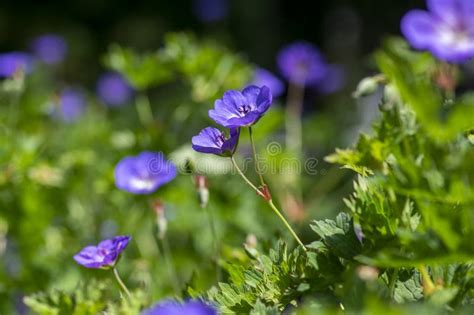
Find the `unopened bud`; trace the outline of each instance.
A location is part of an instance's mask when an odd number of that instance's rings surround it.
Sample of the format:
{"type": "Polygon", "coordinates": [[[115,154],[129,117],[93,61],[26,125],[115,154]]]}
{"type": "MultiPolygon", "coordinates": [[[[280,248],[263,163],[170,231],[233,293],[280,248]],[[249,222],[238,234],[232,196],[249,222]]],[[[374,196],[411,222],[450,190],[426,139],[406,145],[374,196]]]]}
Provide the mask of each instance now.
{"type": "Polygon", "coordinates": [[[202,175],[194,175],[194,180],[198,197],[201,208],[205,208],[207,206],[209,199],[209,194],[207,177],[202,175]]]}
{"type": "Polygon", "coordinates": [[[161,240],[165,237],[167,230],[167,220],[165,214],[165,207],[163,203],[159,200],[155,200],[152,204],[152,208],[154,211],[156,215],[156,225],[158,232],[158,236],[161,240]]]}
{"type": "Polygon", "coordinates": [[[380,76],[376,76],[372,77],[368,77],[361,80],[357,86],[356,89],[352,94],[354,98],[358,98],[370,95],[377,91],[380,80],[380,76]]]}

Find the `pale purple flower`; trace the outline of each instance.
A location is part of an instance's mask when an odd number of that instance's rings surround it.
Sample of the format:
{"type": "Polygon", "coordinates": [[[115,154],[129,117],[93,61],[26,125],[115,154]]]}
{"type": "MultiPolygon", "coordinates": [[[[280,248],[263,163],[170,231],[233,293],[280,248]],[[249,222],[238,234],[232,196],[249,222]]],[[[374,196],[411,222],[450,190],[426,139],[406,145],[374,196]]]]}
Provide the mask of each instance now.
{"type": "Polygon", "coordinates": [[[34,63],[33,57],[30,54],[22,52],[9,52],[5,53],[0,53],[0,77],[12,77],[16,72],[23,71],[24,73],[28,73],[32,71],[34,63]]]}
{"type": "Polygon", "coordinates": [[[68,47],[66,41],[61,36],[54,34],[45,34],[36,38],[32,41],[31,46],[33,53],[42,61],[47,64],[57,64],[63,61],[67,53],[68,47]]]}
{"type": "Polygon", "coordinates": [[[252,84],[256,86],[266,86],[270,89],[272,96],[276,98],[282,95],[285,91],[285,86],[283,82],[275,75],[269,71],[265,69],[261,68],[256,68],[253,79],[252,84]]]}
{"type": "Polygon", "coordinates": [[[74,88],[65,88],[60,92],[59,97],[58,108],[56,112],[56,116],[60,119],[65,122],[71,122],[76,121],[79,117],[83,115],[86,105],[86,101],[83,93],[81,90],[74,88]]]}
{"type": "Polygon", "coordinates": [[[239,136],[239,128],[232,128],[230,131],[230,136],[226,137],[225,133],[215,128],[211,127],[207,127],[201,131],[198,135],[192,138],[192,147],[195,151],[203,153],[209,153],[218,155],[223,156],[229,156],[233,154],[236,148],[238,142],[239,136]]]}
{"type": "Polygon", "coordinates": [[[193,11],[196,17],[203,22],[213,22],[218,21],[224,19],[228,15],[229,9],[229,5],[228,0],[193,0],[193,11]]]}
{"type": "Polygon", "coordinates": [[[114,107],[120,106],[130,102],[133,96],[134,92],[132,87],[122,75],[118,73],[114,72],[108,72],[100,76],[97,83],[97,93],[100,99],[107,105],[114,107]]]}
{"type": "Polygon", "coordinates": [[[267,86],[259,87],[251,85],[241,91],[232,90],[225,92],[223,98],[216,100],[214,109],[209,111],[209,116],[217,123],[227,128],[234,128],[250,126],[256,123],[264,114],[269,108],[272,102],[272,95],[270,90],[267,86]]]}
{"type": "Polygon", "coordinates": [[[464,63],[474,56],[474,1],[470,0],[427,0],[428,11],[416,10],[409,11],[402,20],[401,25],[402,32],[413,47],[420,50],[428,50],[436,57],[441,60],[454,63],[464,63]]]}
{"type": "Polygon", "coordinates": [[[160,152],[151,152],[145,151],[136,156],[131,156],[123,158],[116,166],[114,174],[116,186],[120,189],[136,194],[150,194],[157,190],[158,188],[174,179],[177,174],[177,168],[173,163],[165,159],[164,155],[160,152]]]}
{"type": "Polygon", "coordinates": [[[182,303],[177,302],[173,300],[165,300],[148,309],[143,311],[140,315],[218,315],[217,309],[212,306],[207,304],[200,300],[189,300],[182,303]]]}
{"type": "Polygon", "coordinates": [[[105,268],[103,269],[114,267],[121,253],[127,246],[131,238],[130,236],[116,236],[116,237],[102,241],[96,246],[92,245],[87,246],[74,256],[75,261],[79,264],[85,267],[90,268],[105,268]]]}
{"type": "Polygon", "coordinates": [[[289,82],[302,86],[309,85],[313,85],[318,83],[323,79],[326,74],[328,69],[327,63],[317,48],[310,43],[301,41],[293,43],[283,48],[279,53],[277,57],[277,63],[282,74],[289,82]]]}
{"type": "Polygon", "coordinates": [[[326,94],[330,94],[338,91],[344,86],[345,82],[345,72],[343,67],[339,65],[335,64],[328,64],[327,71],[324,80],[322,80],[315,85],[315,88],[321,93],[326,94]]]}

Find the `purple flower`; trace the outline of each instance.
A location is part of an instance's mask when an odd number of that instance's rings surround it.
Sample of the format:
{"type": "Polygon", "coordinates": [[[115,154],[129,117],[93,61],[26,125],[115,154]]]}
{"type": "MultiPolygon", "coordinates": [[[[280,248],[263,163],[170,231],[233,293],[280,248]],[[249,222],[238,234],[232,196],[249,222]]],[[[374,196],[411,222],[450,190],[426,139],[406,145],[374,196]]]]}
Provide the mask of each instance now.
{"type": "Polygon", "coordinates": [[[117,165],[114,172],[116,186],[120,189],[136,194],[149,194],[155,191],[161,186],[169,182],[175,178],[177,174],[176,166],[171,162],[166,160],[161,152],[149,152],[145,151],[136,156],[124,157],[117,165]]]}
{"type": "Polygon", "coordinates": [[[96,246],[90,245],[84,248],[78,253],[74,257],[75,261],[79,264],[84,266],[88,268],[108,268],[113,267],[116,263],[121,253],[127,246],[131,238],[130,236],[116,236],[116,237],[102,241],[96,246]]]}
{"type": "Polygon", "coordinates": [[[56,114],[62,121],[67,122],[72,122],[78,119],[84,113],[86,104],[85,98],[83,94],[79,89],[71,88],[65,88],[59,95],[59,106],[58,110],[56,114]]]}
{"type": "Polygon", "coordinates": [[[183,303],[182,304],[172,300],[165,300],[146,310],[141,313],[141,315],[217,315],[218,313],[216,309],[200,300],[189,300],[183,303]]]}
{"type": "Polygon", "coordinates": [[[99,77],[97,84],[97,93],[101,100],[106,104],[110,106],[115,107],[120,106],[128,102],[132,99],[133,95],[133,89],[123,76],[118,73],[114,72],[108,72],[99,77]]]}
{"type": "Polygon", "coordinates": [[[295,42],[283,48],[279,53],[277,57],[277,63],[282,74],[289,82],[302,86],[315,84],[323,79],[327,72],[327,65],[322,55],[314,45],[306,42],[295,42]]]}
{"type": "Polygon", "coordinates": [[[257,68],[254,74],[254,78],[252,84],[258,86],[266,86],[270,89],[272,96],[276,98],[280,96],[284,93],[285,89],[284,83],[276,76],[268,70],[261,68],[257,68]]]}
{"type": "Polygon", "coordinates": [[[320,93],[326,94],[330,94],[335,92],[339,90],[344,86],[345,82],[345,72],[343,67],[339,65],[335,64],[328,65],[326,74],[324,79],[317,83],[315,87],[320,93]]]}
{"type": "Polygon", "coordinates": [[[210,153],[222,156],[229,156],[233,154],[236,148],[238,142],[239,136],[239,128],[232,128],[230,131],[230,136],[227,138],[225,134],[218,129],[212,127],[208,127],[200,131],[202,132],[192,138],[192,146],[195,151],[203,153],[210,153]]]}
{"type": "Polygon", "coordinates": [[[60,36],[55,34],[46,34],[38,37],[33,40],[31,44],[31,47],[35,55],[46,64],[57,64],[63,61],[66,55],[68,49],[66,41],[60,36]]]}
{"type": "Polygon", "coordinates": [[[213,22],[221,20],[228,15],[229,7],[228,0],[193,0],[193,11],[197,18],[203,22],[213,22]]]}
{"type": "Polygon", "coordinates": [[[32,56],[26,53],[22,52],[10,52],[6,53],[0,53],[0,77],[11,77],[19,71],[24,71],[22,72],[28,73],[32,71],[34,61],[32,56]]]}
{"type": "Polygon", "coordinates": [[[254,125],[258,121],[269,108],[272,102],[272,95],[270,90],[267,86],[259,87],[251,85],[247,87],[241,92],[234,90],[232,90],[225,92],[223,98],[215,101],[215,108],[209,111],[209,116],[222,126],[229,128],[235,128],[254,125]]]}
{"type": "Polygon", "coordinates": [[[428,50],[439,59],[444,61],[456,63],[463,63],[474,56],[474,1],[470,0],[427,0],[427,4],[429,11],[413,10],[407,13],[402,20],[401,25],[402,32],[407,39],[414,48],[422,50],[428,50]]]}

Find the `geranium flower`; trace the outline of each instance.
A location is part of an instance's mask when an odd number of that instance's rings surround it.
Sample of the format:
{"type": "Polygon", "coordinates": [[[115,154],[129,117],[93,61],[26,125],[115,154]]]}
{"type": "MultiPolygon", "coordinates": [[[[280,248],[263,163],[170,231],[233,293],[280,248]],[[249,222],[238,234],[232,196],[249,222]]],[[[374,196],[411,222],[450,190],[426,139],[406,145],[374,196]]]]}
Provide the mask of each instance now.
{"type": "Polygon", "coordinates": [[[174,179],[177,174],[176,166],[165,158],[161,152],[151,152],[145,151],[136,156],[132,156],[126,157],[119,162],[116,167],[114,173],[116,186],[120,189],[136,194],[149,194],[157,190],[158,188],[174,179]]]}
{"type": "Polygon", "coordinates": [[[38,37],[33,40],[31,44],[31,48],[35,56],[39,58],[42,61],[47,64],[57,64],[63,61],[66,55],[68,48],[66,41],[61,36],[54,34],[46,34],[38,37]]]}
{"type": "Polygon", "coordinates": [[[114,107],[120,106],[125,104],[131,100],[134,92],[133,89],[123,76],[121,74],[114,72],[107,72],[101,76],[98,80],[97,85],[97,93],[100,99],[107,105],[114,107]]]}
{"type": "Polygon", "coordinates": [[[259,87],[252,85],[245,88],[242,92],[234,90],[232,90],[225,92],[223,98],[216,100],[214,109],[209,111],[209,116],[219,124],[227,128],[247,127],[256,123],[269,108],[272,102],[272,95],[270,90],[267,86],[259,87]]]}
{"type": "Polygon", "coordinates": [[[75,261],[79,264],[85,267],[90,268],[101,268],[105,269],[109,268],[114,267],[121,253],[127,246],[131,238],[130,236],[116,236],[114,238],[102,241],[97,246],[93,245],[88,246],[82,249],[79,253],[74,256],[75,261]]]}
{"type": "Polygon", "coordinates": [[[402,20],[401,25],[402,32],[407,39],[414,48],[422,50],[428,50],[437,58],[444,61],[456,63],[463,63],[474,56],[474,1],[470,0],[427,0],[428,11],[414,10],[407,13],[402,20]]]}
{"type": "Polygon", "coordinates": [[[15,73],[19,71],[23,71],[24,73],[28,73],[32,70],[34,62],[32,56],[26,53],[22,52],[10,52],[6,53],[0,53],[0,77],[12,77],[15,73]]]}
{"type": "Polygon", "coordinates": [[[216,315],[218,314],[217,310],[213,307],[199,300],[189,300],[183,303],[179,303],[175,301],[171,300],[165,300],[146,310],[141,313],[141,315],[216,315]]]}
{"type": "Polygon", "coordinates": [[[79,89],[73,88],[66,88],[60,92],[59,97],[59,107],[56,114],[62,121],[67,122],[72,122],[76,120],[83,114],[85,110],[86,102],[84,95],[79,89]]]}
{"type": "Polygon", "coordinates": [[[309,43],[301,41],[293,43],[283,48],[279,53],[277,57],[277,63],[282,74],[289,82],[302,86],[309,85],[314,85],[321,81],[325,76],[328,70],[328,65],[319,51],[315,46],[309,43]]]}
{"type": "Polygon", "coordinates": [[[252,84],[256,86],[266,86],[270,89],[272,96],[276,98],[282,95],[285,90],[285,86],[283,82],[275,75],[269,71],[265,69],[261,68],[256,68],[253,79],[252,84]]]}
{"type": "Polygon", "coordinates": [[[238,142],[239,136],[239,128],[232,128],[230,131],[230,136],[226,137],[225,133],[220,131],[221,130],[211,127],[207,127],[201,131],[198,135],[192,138],[192,146],[195,151],[203,153],[209,153],[218,155],[223,156],[229,156],[233,154],[236,148],[238,142]]]}

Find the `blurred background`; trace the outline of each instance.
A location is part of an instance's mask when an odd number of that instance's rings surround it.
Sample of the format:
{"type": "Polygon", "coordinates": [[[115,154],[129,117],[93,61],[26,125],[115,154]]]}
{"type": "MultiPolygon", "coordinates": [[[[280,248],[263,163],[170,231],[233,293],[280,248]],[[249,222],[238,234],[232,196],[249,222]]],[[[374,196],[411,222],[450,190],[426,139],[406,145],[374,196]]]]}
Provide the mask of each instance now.
{"type": "MultiPolygon", "coordinates": [[[[206,113],[227,88],[239,89],[251,82],[255,68],[262,67],[272,72],[286,85],[277,66],[276,57],[280,49],[295,41],[304,40],[317,46],[328,63],[337,65],[341,71],[331,88],[307,87],[305,91],[303,127],[304,158],[316,158],[315,172],[303,174],[298,190],[302,198],[286,201],[283,186],[295,184],[291,176],[270,174],[268,179],[277,199],[305,242],[314,240],[307,223],[317,218],[332,217],[344,207],[342,199],[351,192],[353,175],[323,161],[336,148],[352,145],[360,130],[367,130],[377,111],[378,98],[368,98],[360,102],[352,98],[352,92],[363,77],[375,74],[370,54],[387,35],[399,35],[400,19],[410,8],[423,7],[424,1],[277,1],[273,0],[105,1],[1,1],[0,6],[0,53],[21,52],[39,54],[34,42],[40,35],[53,34],[63,39],[66,49],[60,62],[42,62],[26,75],[3,75],[0,109],[1,125],[0,144],[0,314],[27,313],[22,297],[38,291],[54,288],[70,290],[91,278],[110,278],[109,274],[100,270],[87,270],[75,264],[71,257],[84,246],[118,234],[132,235],[133,240],[119,268],[130,287],[145,289],[153,300],[178,295],[190,287],[197,292],[208,289],[219,280],[225,280],[224,262],[247,262],[243,243],[266,250],[280,237],[293,241],[263,202],[235,176],[229,177],[221,158],[200,156],[190,151],[190,138],[212,123],[206,113]],[[127,155],[135,155],[144,150],[161,151],[180,165],[182,172],[176,179],[149,196],[140,196],[117,190],[112,172],[117,162],[127,155]],[[215,167],[201,172],[208,177],[210,199],[206,209],[201,209],[192,171],[203,163],[215,167]],[[163,245],[156,246],[156,223],[164,210],[171,257],[163,258],[163,245]],[[111,69],[121,72],[129,82],[111,83],[111,88],[103,87],[98,79],[111,69]],[[222,84],[212,87],[220,64],[230,60],[232,70],[221,77],[222,84]],[[117,92],[124,93],[125,105],[115,106],[117,92]],[[159,63],[155,57],[156,52],[166,63],[159,63]],[[216,243],[212,223],[220,241],[216,243]]],[[[283,145],[269,154],[267,143],[283,143],[285,88],[271,110],[256,127],[257,142],[262,154],[278,161],[287,156],[283,145]]],[[[245,138],[240,145],[241,160],[250,155],[249,141],[245,138]]]]}

